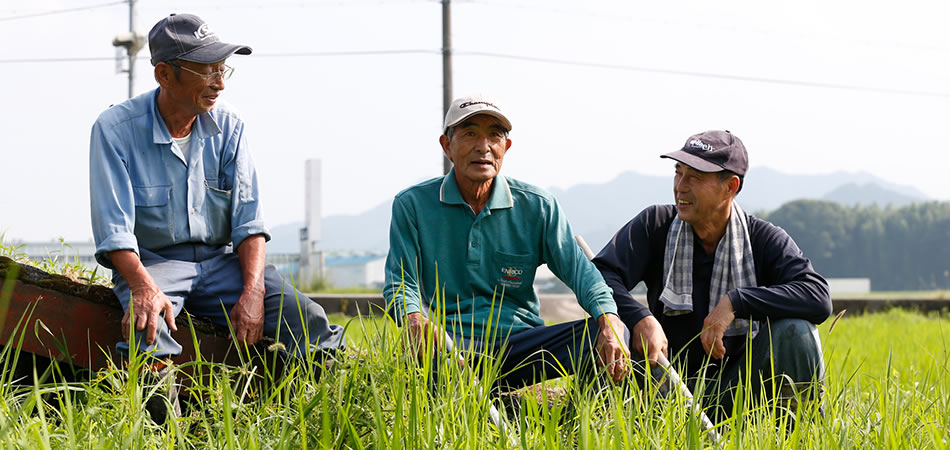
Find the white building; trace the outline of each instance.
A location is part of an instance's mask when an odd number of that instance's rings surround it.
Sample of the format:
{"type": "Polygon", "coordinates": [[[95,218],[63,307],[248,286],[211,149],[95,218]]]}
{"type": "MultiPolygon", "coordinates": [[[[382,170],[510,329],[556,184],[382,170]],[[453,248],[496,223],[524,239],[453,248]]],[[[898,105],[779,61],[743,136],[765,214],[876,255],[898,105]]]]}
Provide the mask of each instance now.
{"type": "Polygon", "coordinates": [[[335,287],[368,287],[375,288],[382,287],[384,280],[386,255],[380,254],[370,254],[366,255],[326,256],[324,263],[324,271],[327,283],[335,287]]]}

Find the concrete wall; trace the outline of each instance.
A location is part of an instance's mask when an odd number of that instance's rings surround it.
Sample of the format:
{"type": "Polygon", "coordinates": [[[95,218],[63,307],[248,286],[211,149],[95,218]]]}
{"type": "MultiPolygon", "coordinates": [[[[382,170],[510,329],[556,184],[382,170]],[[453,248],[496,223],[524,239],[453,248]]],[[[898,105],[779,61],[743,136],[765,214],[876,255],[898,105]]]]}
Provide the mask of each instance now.
{"type": "Polygon", "coordinates": [[[871,282],[869,278],[829,278],[828,281],[831,294],[865,294],[871,292],[871,282]]]}

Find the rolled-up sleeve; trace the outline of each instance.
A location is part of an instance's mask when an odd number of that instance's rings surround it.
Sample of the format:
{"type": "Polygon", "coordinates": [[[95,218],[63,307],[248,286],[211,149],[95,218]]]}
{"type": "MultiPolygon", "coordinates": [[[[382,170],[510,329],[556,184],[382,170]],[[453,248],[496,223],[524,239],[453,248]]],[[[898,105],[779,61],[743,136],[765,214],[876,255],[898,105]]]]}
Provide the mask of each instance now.
{"type": "Polygon", "coordinates": [[[390,247],[386,262],[385,283],[383,293],[387,306],[387,312],[397,323],[401,323],[403,316],[407,314],[421,311],[422,298],[419,288],[420,269],[419,264],[420,258],[419,231],[415,221],[415,214],[410,210],[410,206],[398,195],[393,201],[390,231],[390,247]]]}
{"type": "Polygon", "coordinates": [[[596,318],[606,313],[617,314],[617,306],[612,296],[612,292],[595,266],[588,259],[575,240],[570,226],[555,200],[548,205],[548,211],[545,215],[546,225],[544,235],[544,258],[552,272],[573,290],[580,306],[592,317],[596,318]]]}
{"type": "Polygon", "coordinates": [[[98,263],[110,269],[114,268],[108,256],[108,252],[119,250],[131,250],[139,253],[137,240],[134,234],[135,207],[132,187],[126,163],[115,144],[122,141],[115,135],[115,129],[104,124],[100,120],[95,123],[92,129],[90,144],[90,197],[91,219],[96,248],[95,256],[98,263]]]}
{"type": "Polygon", "coordinates": [[[256,170],[244,130],[244,126],[242,122],[234,131],[229,141],[234,147],[233,157],[225,161],[225,171],[234,174],[232,198],[231,237],[234,248],[238,248],[246,237],[256,235],[264,235],[266,241],[272,239],[264,222],[260,201],[259,185],[256,170]]]}

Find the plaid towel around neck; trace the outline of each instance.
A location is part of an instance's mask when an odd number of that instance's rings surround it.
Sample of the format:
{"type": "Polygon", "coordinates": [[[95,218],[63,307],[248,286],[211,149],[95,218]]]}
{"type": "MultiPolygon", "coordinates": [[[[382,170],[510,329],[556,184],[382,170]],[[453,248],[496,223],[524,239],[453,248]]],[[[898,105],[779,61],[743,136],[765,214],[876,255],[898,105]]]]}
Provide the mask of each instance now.
{"type": "MultiPolygon", "coordinates": [[[[715,256],[709,295],[709,311],[715,308],[722,296],[732,289],[757,285],[747,220],[747,216],[737,203],[733,202],[732,210],[726,231],[717,248],[715,256]]],[[[693,290],[693,262],[694,242],[691,224],[682,221],[678,216],[674,218],[667,236],[664,264],[665,284],[659,299],[664,303],[664,314],[673,316],[693,312],[692,296],[693,290]]],[[[725,331],[726,336],[744,335],[750,332],[750,321],[736,318],[725,331]]],[[[757,324],[751,323],[752,337],[756,334],[757,324]]]]}

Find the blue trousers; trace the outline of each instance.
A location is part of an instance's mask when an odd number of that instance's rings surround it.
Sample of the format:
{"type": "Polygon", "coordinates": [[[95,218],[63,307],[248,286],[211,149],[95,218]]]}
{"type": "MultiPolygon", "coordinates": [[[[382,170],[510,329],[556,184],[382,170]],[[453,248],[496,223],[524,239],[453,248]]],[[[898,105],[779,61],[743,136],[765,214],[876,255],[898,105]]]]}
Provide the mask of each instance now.
{"type": "Polygon", "coordinates": [[[459,350],[472,350],[476,358],[485,357],[500,358],[501,366],[496,386],[505,390],[515,389],[528,385],[566,375],[577,374],[580,381],[592,380],[597,370],[595,348],[599,328],[596,319],[590,318],[554,325],[537,327],[495,339],[467,339],[457,334],[454,339],[459,350]]]}
{"type": "MultiPolygon", "coordinates": [[[[200,244],[181,244],[156,251],[140,250],[141,261],[159,288],[172,303],[176,317],[184,308],[192,315],[208,318],[216,325],[227,327],[229,313],[243,291],[243,277],[238,254],[227,251],[226,246],[211,246],[200,244]]],[[[307,351],[332,351],[344,344],[343,327],[329,324],[324,309],[284,280],[273,265],[266,265],[264,273],[265,292],[264,299],[265,316],[263,334],[268,337],[275,338],[285,345],[289,353],[303,357],[307,351]]],[[[157,359],[181,354],[182,346],[173,339],[164,320],[160,320],[155,341],[151,346],[146,343],[144,330],[135,332],[135,340],[139,352],[151,352],[157,359]]],[[[113,278],[114,286],[113,290],[126,311],[131,299],[129,286],[116,270],[113,278]]],[[[118,353],[128,356],[129,346],[125,341],[117,344],[118,353]]]]}

